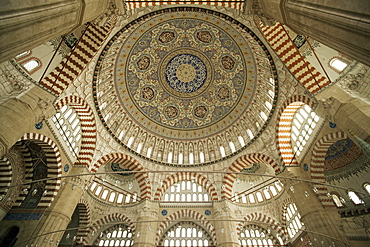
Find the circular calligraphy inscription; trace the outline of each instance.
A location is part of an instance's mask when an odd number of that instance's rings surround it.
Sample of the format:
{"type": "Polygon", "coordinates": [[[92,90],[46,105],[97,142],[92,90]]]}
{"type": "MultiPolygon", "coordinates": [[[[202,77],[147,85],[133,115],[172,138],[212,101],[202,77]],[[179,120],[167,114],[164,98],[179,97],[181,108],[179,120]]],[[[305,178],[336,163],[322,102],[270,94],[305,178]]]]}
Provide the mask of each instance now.
{"type": "Polygon", "coordinates": [[[195,55],[191,54],[179,54],[171,59],[168,63],[165,71],[166,75],[166,79],[171,88],[181,93],[189,93],[197,91],[201,87],[202,87],[207,77],[207,70],[205,65],[201,59],[195,55]]]}

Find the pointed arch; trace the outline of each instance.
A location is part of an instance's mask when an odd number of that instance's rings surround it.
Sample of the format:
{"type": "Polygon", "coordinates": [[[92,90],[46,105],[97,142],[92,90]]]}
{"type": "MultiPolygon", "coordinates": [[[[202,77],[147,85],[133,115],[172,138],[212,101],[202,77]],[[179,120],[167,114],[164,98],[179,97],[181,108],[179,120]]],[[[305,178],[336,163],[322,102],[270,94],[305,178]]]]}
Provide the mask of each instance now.
{"type": "Polygon", "coordinates": [[[83,243],[83,241],[88,235],[88,229],[86,228],[90,223],[90,210],[89,205],[87,201],[83,199],[80,199],[79,203],[77,205],[78,210],[79,214],[79,228],[77,234],[77,242],[79,243],[83,243]],[[82,241],[79,240],[83,239],[82,240],[82,241]]]}
{"type": "Polygon", "coordinates": [[[197,212],[192,210],[187,209],[183,209],[172,214],[167,217],[166,218],[159,226],[156,235],[156,242],[155,240],[156,246],[157,246],[160,239],[162,235],[169,226],[170,225],[172,221],[184,218],[190,218],[199,221],[200,225],[202,226],[208,231],[212,238],[215,245],[217,245],[216,238],[215,228],[214,227],[204,216],[197,212]]]}
{"type": "Polygon", "coordinates": [[[95,221],[91,227],[87,229],[87,236],[84,240],[83,243],[85,246],[90,245],[93,243],[96,238],[96,234],[98,234],[107,228],[108,224],[108,227],[113,226],[116,221],[118,225],[120,223],[124,223],[127,225],[131,228],[133,235],[135,232],[135,228],[136,228],[133,222],[126,216],[122,214],[116,213],[108,215],[107,215],[95,221]]]}
{"type": "MultiPolygon", "coordinates": [[[[348,138],[347,134],[343,132],[333,132],[335,133],[330,133],[326,135],[316,142],[312,152],[311,165],[311,178],[313,182],[325,183],[324,171],[325,161],[325,155],[329,147],[336,142],[340,140],[348,138]]],[[[321,184],[317,184],[316,186],[319,199],[325,208],[335,208],[335,206],[332,199],[327,196],[328,192],[327,188],[321,184]]]]}
{"type": "Polygon", "coordinates": [[[56,107],[59,111],[64,105],[72,106],[78,115],[81,125],[81,134],[82,136],[81,145],[78,156],[78,160],[73,164],[76,166],[84,166],[89,167],[93,157],[96,146],[96,140],[97,136],[96,129],[96,123],[95,118],[93,112],[89,106],[86,101],[77,96],[70,95],[70,96],[60,99],[58,103],[57,102],[56,107]]]}
{"type": "MultiPolygon", "coordinates": [[[[112,153],[102,157],[92,166],[91,171],[93,172],[97,172],[97,171],[100,167],[100,166],[104,165],[108,163],[118,163],[123,165],[132,171],[143,171],[144,169],[141,164],[138,163],[136,159],[135,159],[130,156],[120,153],[112,153]]],[[[140,188],[140,197],[144,199],[144,198],[149,199],[151,198],[151,187],[149,183],[147,183],[148,179],[148,174],[146,173],[135,173],[134,175],[137,180],[138,183],[140,188]]]]}
{"type": "Polygon", "coordinates": [[[179,173],[173,174],[169,176],[164,180],[161,182],[163,182],[162,186],[158,188],[154,196],[154,200],[161,200],[162,197],[166,190],[172,185],[180,181],[186,180],[190,180],[194,179],[194,181],[205,188],[209,194],[212,200],[213,201],[217,201],[218,199],[217,191],[216,190],[212,183],[205,177],[200,174],[196,173],[188,172],[182,172],[184,173],[179,173]]]}
{"type": "MultiPolygon", "coordinates": [[[[32,141],[38,145],[42,148],[46,155],[47,165],[47,176],[52,178],[56,177],[56,179],[50,179],[46,184],[45,189],[46,193],[40,202],[37,207],[48,208],[52,202],[59,191],[61,182],[62,167],[61,158],[60,152],[58,146],[51,139],[46,136],[40,134],[34,133],[27,133],[21,137],[21,140],[28,140],[32,141]]],[[[25,181],[32,181],[32,173],[33,169],[32,162],[26,162],[25,172],[30,175],[25,177],[25,181]]],[[[17,199],[14,206],[20,206],[23,201],[27,196],[21,193],[17,199]]]]}
{"type": "Polygon", "coordinates": [[[255,153],[246,155],[240,157],[231,164],[228,170],[228,172],[233,172],[230,174],[225,174],[223,179],[223,183],[224,189],[221,193],[222,193],[221,198],[224,199],[229,199],[232,195],[232,191],[233,185],[237,175],[236,173],[240,172],[243,168],[249,167],[251,165],[255,163],[264,163],[271,166],[274,170],[276,175],[277,174],[281,172],[280,166],[274,161],[274,160],[267,156],[263,154],[258,153],[255,153]]]}
{"type": "Polygon", "coordinates": [[[312,108],[315,106],[315,102],[307,96],[301,95],[294,95],[285,101],[279,111],[278,115],[276,139],[280,157],[282,162],[284,166],[289,165],[298,165],[297,161],[294,157],[294,153],[291,142],[291,133],[292,123],[294,116],[297,111],[302,105],[306,104],[312,108]]]}
{"type": "Polygon", "coordinates": [[[239,223],[237,227],[237,233],[239,237],[240,235],[240,230],[248,224],[253,222],[254,223],[263,223],[263,226],[268,226],[268,227],[273,229],[282,239],[284,243],[288,243],[288,236],[285,232],[284,229],[279,222],[275,219],[262,213],[254,212],[255,213],[251,213],[243,218],[244,221],[239,223]]]}

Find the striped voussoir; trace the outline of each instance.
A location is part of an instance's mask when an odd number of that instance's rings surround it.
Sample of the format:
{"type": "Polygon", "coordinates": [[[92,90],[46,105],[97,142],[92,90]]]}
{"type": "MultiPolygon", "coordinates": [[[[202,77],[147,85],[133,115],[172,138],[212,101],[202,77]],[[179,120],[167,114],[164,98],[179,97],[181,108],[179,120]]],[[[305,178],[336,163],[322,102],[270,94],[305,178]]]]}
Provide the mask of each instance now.
{"type": "MultiPolygon", "coordinates": [[[[56,144],[49,138],[43,135],[35,133],[26,133],[20,140],[30,140],[37,144],[42,148],[46,155],[47,165],[47,173],[48,178],[54,178],[47,181],[45,187],[46,193],[39,202],[37,207],[41,208],[45,208],[49,207],[51,203],[54,199],[60,189],[62,169],[61,159],[59,150],[56,144]]],[[[17,142],[18,147],[21,149],[22,154],[24,158],[25,166],[25,176],[24,183],[32,182],[33,174],[33,163],[31,155],[26,145],[21,142],[17,142]]],[[[25,198],[27,198],[25,194],[21,193],[15,202],[14,206],[20,206],[25,198]]],[[[26,184],[28,185],[22,186],[22,189],[27,188],[28,190],[31,188],[31,184],[26,184]]]]}
{"type": "Polygon", "coordinates": [[[273,231],[280,236],[284,243],[287,243],[289,239],[287,233],[277,220],[274,219],[267,215],[256,212],[254,212],[244,217],[244,221],[239,223],[237,227],[237,232],[239,237],[242,229],[248,225],[253,223],[254,224],[259,225],[263,228],[266,229],[270,228],[274,230],[273,231]]]}
{"type": "Polygon", "coordinates": [[[174,184],[179,182],[180,181],[189,180],[193,180],[204,188],[206,189],[210,196],[210,197],[213,201],[217,201],[218,199],[217,191],[216,190],[212,183],[205,177],[200,174],[189,172],[182,172],[184,173],[179,173],[173,174],[169,176],[162,182],[162,186],[158,188],[154,196],[154,200],[162,200],[162,198],[165,192],[168,188],[174,184]]]}
{"type": "Polygon", "coordinates": [[[220,6],[237,9],[239,10],[243,10],[244,6],[244,2],[243,0],[237,1],[231,0],[219,1],[201,0],[193,1],[189,0],[189,1],[180,0],[158,1],[155,0],[151,1],[146,0],[132,1],[128,1],[130,0],[126,1],[125,2],[128,10],[130,10],[143,7],[154,6],[176,4],[184,4],[199,5],[197,6],[203,5],[220,6]]]}
{"type": "Polygon", "coordinates": [[[77,239],[76,239],[78,243],[83,243],[83,239],[87,238],[88,230],[87,226],[89,225],[90,221],[90,210],[88,206],[88,202],[85,200],[81,199],[77,205],[79,218],[79,223],[78,227],[80,227],[78,230],[77,235],[77,239]]]}
{"type": "Polygon", "coordinates": [[[306,96],[300,95],[295,95],[288,99],[283,105],[280,109],[277,127],[277,143],[281,160],[285,166],[290,165],[298,165],[297,161],[294,157],[294,152],[292,148],[291,139],[291,134],[292,122],[295,114],[298,109],[304,104],[306,104],[312,108],[315,106],[315,102],[306,96]]]}
{"type": "MultiPolygon", "coordinates": [[[[333,132],[335,133],[330,133],[326,135],[316,142],[312,152],[311,165],[311,180],[314,182],[325,183],[324,169],[326,152],[331,145],[337,141],[348,138],[344,132],[333,132]]],[[[328,190],[324,185],[318,184],[314,184],[318,191],[317,192],[319,199],[325,208],[335,208],[335,206],[332,199],[327,196],[328,190]]]]}
{"type": "Polygon", "coordinates": [[[324,88],[330,84],[330,81],[312,66],[300,52],[291,39],[285,29],[281,23],[278,23],[273,26],[264,27],[262,23],[260,26],[261,30],[264,35],[271,46],[286,65],[291,72],[301,83],[309,92],[313,94],[324,88]]]}
{"type": "Polygon", "coordinates": [[[255,163],[264,163],[271,166],[274,170],[276,175],[277,174],[281,171],[280,167],[274,160],[267,156],[263,154],[257,153],[252,153],[254,154],[249,154],[241,157],[232,163],[228,170],[228,172],[234,172],[230,174],[225,174],[223,181],[224,190],[222,190],[222,199],[227,199],[231,198],[232,194],[232,190],[234,182],[237,176],[238,175],[234,173],[238,173],[245,168],[249,167],[255,163]]]}
{"type": "Polygon", "coordinates": [[[50,74],[43,78],[40,82],[40,86],[44,87],[49,91],[55,94],[60,95],[78,76],[86,67],[96,53],[104,42],[104,41],[108,36],[111,30],[110,28],[97,26],[90,23],[86,29],[84,33],[69,55],[61,61],[61,62],[50,74]]]}
{"type": "Polygon", "coordinates": [[[74,165],[77,166],[83,166],[90,167],[93,157],[96,145],[96,141],[97,135],[95,118],[93,112],[87,103],[81,98],[77,96],[73,96],[71,95],[60,100],[56,105],[57,109],[61,109],[65,105],[72,106],[78,115],[80,121],[81,129],[81,143],[79,152],[77,156],[78,158],[74,165]]]}
{"type": "Polygon", "coordinates": [[[4,157],[5,158],[0,159],[0,197],[2,198],[2,202],[0,205],[0,207],[4,209],[6,211],[10,210],[10,208],[5,202],[5,197],[9,190],[10,185],[11,187],[12,178],[13,172],[12,174],[12,169],[11,164],[8,158],[4,157]]]}
{"type": "MultiPolygon", "coordinates": [[[[99,159],[94,165],[91,169],[92,172],[97,172],[100,166],[110,163],[117,163],[121,165],[121,166],[129,169],[132,171],[142,171],[144,170],[141,164],[138,163],[135,159],[130,156],[119,153],[112,153],[107,155],[106,155],[99,159]]],[[[140,193],[139,197],[145,199],[150,199],[151,197],[151,190],[150,183],[146,182],[148,181],[148,174],[146,173],[134,173],[135,176],[140,188],[140,193]]]]}
{"type": "Polygon", "coordinates": [[[90,227],[88,229],[87,237],[83,240],[83,244],[86,245],[91,246],[97,237],[96,234],[99,234],[106,229],[111,227],[115,225],[114,223],[120,224],[124,224],[131,228],[131,232],[134,236],[135,232],[135,228],[136,228],[133,222],[126,216],[122,214],[116,213],[108,215],[107,215],[102,218],[98,220],[90,227]]]}
{"type": "Polygon", "coordinates": [[[282,223],[284,227],[286,235],[288,233],[287,229],[288,225],[287,219],[286,215],[287,217],[287,211],[289,204],[290,204],[294,203],[291,198],[288,198],[283,201],[282,216],[282,223]]]}
{"type": "Polygon", "coordinates": [[[190,218],[199,221],[199,225],[204,227],[204,228],[210,235],[215,245],[217,245],[216,238],[215,228],[214,227],[204,216],[197,212],[189,209],[185,209],[178,211],[170,215],[160,224],[156,233],[156,240],[155,242],[157,247],[162,236],[171,223],[175,220],[179,220],[183,218],[187,220],[190,218]]]}
{"type": "Polygon", "coordinates": [[[0,196],[5,196],[5,195],[8,191],[12,181],[12,171],[11,164],[8,158],[4,157],[5,158],[0,159],[0,196]]]}

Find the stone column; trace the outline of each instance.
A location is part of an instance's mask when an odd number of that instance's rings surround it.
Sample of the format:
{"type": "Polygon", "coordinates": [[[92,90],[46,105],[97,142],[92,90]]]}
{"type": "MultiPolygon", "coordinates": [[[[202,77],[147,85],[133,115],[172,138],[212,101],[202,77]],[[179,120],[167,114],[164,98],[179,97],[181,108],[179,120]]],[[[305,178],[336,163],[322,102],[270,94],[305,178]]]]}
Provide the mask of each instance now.
{"type": "Polygon", "coordinates": [[[338,211],[335,207],[324,209],[316,194],[315,194],[311,185],[305,182],[294,182],[286,185],[289,194],[296,205],[298,211],[301,216],[301,220],[304,224],[305,228],[308,232],[309,237],[314,246],[333,246],[333,241],[336,246],[349,246],[347,238],[345,236],[338,211]]]}
{"type": "Polygon", "coordinates": [[[108,7],[109,0],[35,0],[31,1],[15,0],[3,0],[1,4],[0,19],[0,62],[6,61],[20,53],[33,48],[61,35],[69,33],[86,22],[91,21],[103,14],[108,7]]]}
{"type": "MultiPolygon", "coordinates": [[[[67,227],[71,219],[73,213],[80,199],[84,192],[84,189],[87,183],[86,178],[84,177],[73,177],[65,180],[56,198],[53,202],[51,206],[46,210],[32,234],[31,238],[27,242],[28,245],[32,244],[39,247],[46,246],[56,246],[56,243],[62,238],[64,231],[67,227]],[[50,234],[49,233],[54,231],[58,231],[50,234]]],[[[82,169],[75,169],[72,173],[78,174],[82,169]]],[[[19,242],[25,241],[20,239],[19,242]]]]}
{"type": "Polygon", "coordinates": [[[158,203],[151,202],[147,201],[144,201],[141,208],[138,211],[138,216],[137,221],[140,223],[137,223],[137,227],[135,231],[134,242],[134,247],[155,247],[155,242],[158,223],[150,221],[158,221],[158,212],[159,208],[158,203]]]}
{"type": "Polygon", "coordinates": [[[286,25],[298,34],[304,34],[370,67],[370,61],[369,57],[370,51],[370,23],[369,0],[358,0],[349,2],[344,0],[331,1],[313,0],[258,0],[263,13],[286,25]]]}
{"type": "Polygon", "coordinates": [[[217,247],[240,247],[236,230],[236,225],[235,218],[230,208],[228,201],[223,201],[221,202],[214,202],[214,217],[215,221],[214,223],[216,234],[217,243],[217,247]]]}

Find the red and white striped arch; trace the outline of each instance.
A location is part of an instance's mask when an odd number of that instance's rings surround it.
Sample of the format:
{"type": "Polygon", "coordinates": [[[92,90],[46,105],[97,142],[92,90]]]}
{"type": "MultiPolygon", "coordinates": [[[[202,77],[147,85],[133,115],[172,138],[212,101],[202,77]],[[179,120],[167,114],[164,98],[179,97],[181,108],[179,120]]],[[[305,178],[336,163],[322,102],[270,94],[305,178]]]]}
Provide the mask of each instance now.
{"type": "MultiPolygon", "coordinates": [[[[345,139],[348,137],[344,132],[333,132],[335,133],[330,133],[326,135],[316,142],[312,152],[311,165],[311,180],[314,182],[325,183],[324,169],[325,163],[325,159],[326,153],[329,147],[334,143],[340,140],[345,139]]],[[[335,208],[335,206],[332,199],[327,196],[328,191],[326,187],[320,184],[315,184],[318,191],[318,196],[322,204],[326,208],[335,208]]]]}
{"type": "Polygon", "coordinates": [[[214,227],[204,216],[197,212],[189,209],[183,209],[172,214],[167,217],[166,218],[159,226],[156,235],[156,242],[155,240],[156,246],[157,246],[161,237],[172,222],[173,221],[183,219],[187,220],[190,218],[196,220],[198,224],[204,227],[208,232],[212,238],[215,245],[217,245],[216,238],[215,228],[214,227]]]}
{"type": "Polygon", "coordinates": [[[63,59],[59,65],[49,74],[43,78],[40,82],[40,86],[57,95],[60,95],[78,76],[86,67],[87,65],[103,44],[112,29],[113,25],[109,25],[104,27],[98,26],[90,23],[84,32],[78,43],[75,46],[67,57],[63,59]]]}
{"type": "MultiPolygon", "coordinates": [[[[56,179],[51,179],[47,181],[45,189],[47,191],[46,195],[42,197],[37,207],[41,208],[45,208],[49,207],[51,203],[54,199],[59,191],[61,182],[62,166],[60,154],[58,146],[49,138],[43,135],[35,133],[28,133],[22,136],[21,140],[28,140],[32,141],[40,146],[44,151],[46,155],[48,177],[52,178],[54,177],[56,179]]],[[[28,150],[20,141],[15,145],[19,145],[20,148],[24,157],[25,167],[25,174],[26,174],[24,182],[31,182],[33,175],[33,163],[31,159],[31,156],[28,150]]],[[[20,206],[27,195],[22,194],[18,196],[14,206],[20,206]]],[[[31,183],[27,186],[22,187],[30,189],[31,185],[31,183]]]]}
{"type": "Polygon", "coordinates": [[[91,246],[100,233],[101,232],[114,225],[116,225],[113,223],[121,224],[125,224],[131,228],[131,231],[134,236],[135,230],[135,226],[133,222],[126,216],[122,214],[116,213],[113,214],[107,215],[102,218],[98,220],[89,228],[88,229],[87,237],[83,240],[83,244],[91,246]]]}
{"type": "Polygon", "coordinates": [[[72,106],[78,115],[80,121],[82,136],[80,149],[77,161],[73,164],[76,166],[84,166],[89,167],[91,163],[96,145],[96,141],[97,135],[95,118],[93,112],[87,103],[81,98],[77,96],[70,95],[70,96],[60,99],[56,106],[59,111],[64,105],[72,106]]]}
{"type": "Polygon", "coordinates": [[[269,43],[291,72],[301,83],[309,92],[313,94],[326,87],[330,85],[330,81],[311,65],[307,60],[300,52],[291,39],[288,34],[284,27],[281,23],[277,23],[273,26],[264,26],[261,22],[260,27],[262,32],[269,43]]]}
{"type": "MultiPolygon", "coordinates": [[[[110,163],[117,163],[131,170],[132,171],[144,171],[142,165],[138,163],[135,159],[130,156],[122,154],[123,153],[113,153],[106,155],[99,159],[94,165],[91,170],[93,172],[97,172],[100,167],[101,166],[110,163]]],[[[140,194],[139,196],[144,199],[144,198],[149,199],[151,198],[151,189],[150,184],[148,178],[148,174],[144,172],[139,172],[141,173],[133,173],[136,178],[140,188],[140,194]]]]}
{"type": "Polygon", "coordinates": [[[252,164],[257,163],[264,163],[271,166],[274,170],[276,175],[277,174],[281,171],[280,167],[274,160],[267,156],[263,154],[257,153],[252,153],[254,154],[249,154],[241,157],[232,163],[227,172],[233,172],[230,174],[226,173],[223,180],[224,191],[223,189],[221,198],[223,199],[227,199],[231,198],[233,185],[238,173],[243,169],[251,166],[252,164]]]}
{"type": "Polygon", "coordinates": [[[240,10],[243,10],[245,0],[226,0],[222,1],[206,0],[188,0],[190,1],[182,0],[170,0],[166,1],[150,0],[127,0],[125,2],[128,10],[130,10],[143,7],[154,6],[167,5],[171,6],[172,5],[182,5],[187,4],[185,5],[199,6],[203,5],[220,6],[232,8],[240,10]]]}
{"type": "Polygon", "coordinates": [[[88,235],[89,230],[88,230],[87,226],[89,225],[90,221],[90,210],[88,204],[88,203],[86,200],[80,199],[79,203],[77,205],[78,210],[79,214],[79,228],[77,234],[77,242],[79,243],[83,243],[83,241],[88,235]],[[82,241],[79,240],[83,239],[82,240],[82,241]]]}
{"type": "Polygon", "coordinates": [[[240,232],[245,226],[250,224],[253,223],[258,225],[258,223],[263,223],[261,224],[260,224],[264,229],[269,228],[273,229],[282,239],[284,243],[288,243],[288,236],[284,229],[278,221],[264,214],[263,214],[255,212],[244,217],[244,221],[239,223],[237,227],[237,232],[238,236],[240,236],[240,232]]]}
{"type": "Polygon", "coordinates": [[[5,195],[8,191],[12,181],[12,171],[11,164],[8,158],[4,157],[5,158],[0,159],[0,194],[1,196],[5,196],[5,195]]]}
{"type": "Polygon", "coordinates": [[[315,102],[306,96],[300,95],[295,95],[288,99],[283,105],[280,109],[278,121],[277,132],[277,143],[282,161],[285,166],[290,165],[298,165],[297,161],[294,157],[294,152],[292,148],[291,137],[292,122],[295,114],[302,105],[306,104],[312,108],[315,106],[315,102]]]}
{"type": "Polygon", "coordinates": [[[176,183],[180,181],[189,180],[193,180],[207,190],[209,194],[212,201],[214,201],[218,200],[218,197],[217,192],[212,183],[205,177],[200,174],[189,172],[182,172],[184,173],[179,173],[173,174],[169,176],[164,180],[162,182],[162,186],[158,188],[154,196],[154,200],[162,200],[162,198],[166,190],[171,186],[176,183]]]}

